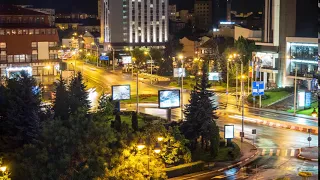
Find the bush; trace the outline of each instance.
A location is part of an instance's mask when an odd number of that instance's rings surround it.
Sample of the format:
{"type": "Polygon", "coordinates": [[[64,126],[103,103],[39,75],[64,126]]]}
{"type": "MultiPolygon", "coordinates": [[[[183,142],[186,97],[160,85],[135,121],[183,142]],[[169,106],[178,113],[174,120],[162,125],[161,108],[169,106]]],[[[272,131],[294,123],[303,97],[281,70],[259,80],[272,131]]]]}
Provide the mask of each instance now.
{"type": "Polygon", "coordinates": [[[180,165],[168,168],[166,168],[166,172],[169,179],[170,178],[181,176],[183,175],[192,173],[197,172],[204,170],[204,168],[205,162],[201,161],[198,161],[196,162],[185,164],[180,165]]]}
{"type": "Polygon", "coordinates": [[[282,88],[278,88],[274,89],[264,90],[267,92],[279,92],[284,91],[292,93],[294,91],[294,87],[286,87],[282,88]]]}
{"type": "Polygon", "coordinates": [[[224,139],[221,140],[220,138],[219,146],[221,147],[225,147],[225,143],[226,143],[224,139]]]}
{"type": "MultiPolygon", "coordinates": [[[[251,93],[247,98],[247,100],[249,103],[253,103],[253,97],[251,93]]],[[[262,101],[263,100],[266,100],[270,98],[270,95],[264,94],[266,95],[261,96],[262,101]]],[[[256,102],[260,101],[259,100],[259,96],[256,96],[256,102]]]]}

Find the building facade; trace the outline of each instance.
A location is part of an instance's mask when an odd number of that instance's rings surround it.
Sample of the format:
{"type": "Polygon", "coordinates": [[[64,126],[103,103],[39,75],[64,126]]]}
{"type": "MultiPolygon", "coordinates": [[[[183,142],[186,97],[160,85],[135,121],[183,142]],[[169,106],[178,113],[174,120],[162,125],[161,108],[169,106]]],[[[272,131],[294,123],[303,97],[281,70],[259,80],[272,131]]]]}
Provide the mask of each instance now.
{"type": "Polygon", "coordinates": [[[194,5],[194,9],[195,25],[199,28],[205,29],[209,29],[213,27],[212,20],[212,1],[204,0],[196,0],[194,5]]]}
{"type": "MultiPolygon", "coordinates": [[[[313,76],[315,73],[315,67],[317,60],[318,48],[316,48],[317,44],[317,33],[307,33],[307,37],[301,37],[301,34],[303,34],[304,30],[299,28],[297,25],[301,19],[297,19],[297,13],[302,7],[301,3],[298,3],[299,0],[265,0],[264,23],[262,42],[256,42],[256,45],[260,46],[260,50],[253,55],[256,68],[256,75],[260,80],[264,81],[266,88],[270,84],[275,84],[276,87],[280,87],[293,86],[295,77],[292,72],[297,68],[298,69],[297,78],[300,84],[304,84],[307,89],[311,90],[313,80],[313,76]]],[[[317,26],[317,23],[310,23],[306,26],[317,26]]]]}
{"type": "Polygon", "coordinates": [[[121,1],[117,0],[102,0],[101,3],[102,8],[100,16],[101,16],[101,43],[107,44],[111,44],[117,48],[122,48],[126,46],[163,46],[168,39],[168,0],[125,0],[121,1]]]}
{"type": "Polygon", "coordinates": [[[37,76],[56,75],[58,71],[59,62],[61,62],[58,58],[58,45],[59,39],[57,30],[54,26],[50,26],[50,15],[17,6],[5,5],[0,5],[0,76],[8,76],[21,70],[27,70],[32,75],[37,76]]]}

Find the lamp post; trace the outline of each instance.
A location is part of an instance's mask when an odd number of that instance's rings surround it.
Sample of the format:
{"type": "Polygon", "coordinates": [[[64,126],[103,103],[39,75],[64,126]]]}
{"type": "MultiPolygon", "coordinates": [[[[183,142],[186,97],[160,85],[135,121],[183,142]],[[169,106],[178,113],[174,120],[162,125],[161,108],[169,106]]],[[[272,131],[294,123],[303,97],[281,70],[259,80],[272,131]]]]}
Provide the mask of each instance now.
{"type": "Polygon", "coordinates": [[[227,61],[227,94],[226,92],[227,96],[227,103],[226,103],[228,106],[228,102],[229,90],[229,62],[233,61],[232,60],[232,55],[230,55],[227,61]]]}
{"type": "Polygon", "coordinates": [[[149,55],[149,56],[151,59],[151,76],[153,73],[153,60],[151,55],[150,52],[145,51],[144,53],[145,55],[149,55]]]}
{"type": "Polygon", "coordinates": [[[132,60],[132,64],[131,62],[132,66],[132,78],[133,76],[133,54],[131,50],[132,49],[126,48],[125,47],[125,51],[129,52],[131,56],[132,60]]]}
{"type": "Polygon", "coordinates": [[[184,108],[183,95],[183,82],[184,70],[183,72],[184,68],[183,70],[184,66],[184,62],[183,57],[184,59],[183,55],[179,55],[179,59],[181,60],[181,71],[182,69],[181,78],[181,118],[182,122],[184,118],[183,110],[184,112],[184,108]]]}
{"type": "Polygon", "coordinates": [[[245,75],[241,75],[241,93],[242,109],[242,131],[241,142],[243,142],[244,134],[244,79],[246,79],[246,76],[245,75]]]}
{"type": "Polygon", "coordinates": [[[112,59],[113,64],[112,62],[113,67],[113,71],[115,71],[115,60],[114,62],[115,56],[115,52],[113,47],[109,44],[108,47],[112,49],[113,53],[113,61],[112,59]]]}
{"type": "Polygon", "coordinates": [[[297,66],[295,66],[295,73],[294,88],[294,112],[293,113],[295,117],[296,114],[297,104],[296,100],[297,102],[297,66]]]}
{"type": "MultiPolygon", "coordinates": [[[[147,166],[149,177],[150,175],[150,156],[151,142],[151,138],[150,133],[147,137],[147,141],[146,145],[144,143],[142,139],[139,139],[137,146],[138,150],[142,150],[146,147],[147,149],[148,160],[148,164],[147,166]]],[[[159,154],[161,151],[161,147],[159,142],[163,141],[163,137],[159,137],[158,136],[157,141],[153,149],[154,153],[159,154]]]]}
{"type": "Polygon", "coordinates": [[[96,47],[97,55],[97,68],[99,65],[98,66],[99,61],[98,54],[99,54],[98,50],[98,46],[93,42],[90,44],[93,45],[96,47]]]}

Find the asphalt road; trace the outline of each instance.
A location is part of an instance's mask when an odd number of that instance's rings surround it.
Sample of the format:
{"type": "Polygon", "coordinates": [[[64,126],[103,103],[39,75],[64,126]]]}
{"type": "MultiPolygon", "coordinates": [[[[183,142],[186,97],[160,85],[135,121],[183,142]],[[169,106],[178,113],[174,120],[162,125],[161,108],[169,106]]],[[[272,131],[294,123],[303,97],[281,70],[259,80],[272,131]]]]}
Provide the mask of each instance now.
{"type": "MultiPolygon", "coordinates": [[[[254,168],[259,170],[253,174],[237,170],[237,168],[232,170],[226,171],[221,174],[199,177],[196,179],[216,179],[213,177],[217,176],[221,179],[241,179],[254,178],[254,176],[259,179],[271,179],[275,177],[286,175],[296,176],[297,172],[301,170],[309,170],[317,174],[318,166],[316,163],[310,163],[300,160],[295,157],[298,148],[305,147],[309,145],[307,140],[308,134],[306,133],[283,129],[279,129],[255,124],[245,123],[244,130],[246,139],[252,141],[254,140],[260,151],[264,155],[249,165],[249,169],[254,168]],[[251,135],[252,128],[257,130],[257,135],[255,136],[251,135]]],[[[136,94],[136,79],[129,74],[123,74],[119,72],[114,73],[108,72],[102,69],[76,61],[76,69],[82,71],[85,79],[90,87],[96,88],[99,93],[104,92],[111,93],[111,85],[130,84],[132,94],[136,94]]],[[[318,126],[318,122],[304,118],[300,118],[256,110],[245,109],[245,116],[259,118],[259,116],[269,118],[309,125],[318,126]]],[[[228,116],[221,116],[217,122],[221,129],[226,124],[235,124],[235,135],[238,136],[241,129],[241,123],[240,119],[232,118],[228,116]]],[[[157,116],[166,118],[166,111],[156,108],[157,106],[156,101],[153,108],[149,108],[150,104],[144,107],[144,103],[140,105],[139,111],[157,116]]],[[[145,83],[139,82],[139,94],[157,94],[157,91],[162,87],[155,87],[145,83]]],[[[172,110],[172,120],[180,119],[181,109],[180,108],[172,110]]],[[[311,146],[318,146],[318,136],[312,135],[311,146]]],[[[186,92],[184,94],[184,103],[188,104],[189,94],[186,92]]],[[[238,111],[236,107],[230,106],[225,110],[234,112],[238,111]]],[[[225,100],[225,96],[220,94],[217,98],[218,102],[220,99],[225,100]]],[[[122,105],[122,108],[135,109],[135,106],[126,106],[122,105]]],[[[229,97],[230,102],[235,102],[230,95],[229,97]]],[[[68,64],[75,62],[69,59],[68,64]]]]}

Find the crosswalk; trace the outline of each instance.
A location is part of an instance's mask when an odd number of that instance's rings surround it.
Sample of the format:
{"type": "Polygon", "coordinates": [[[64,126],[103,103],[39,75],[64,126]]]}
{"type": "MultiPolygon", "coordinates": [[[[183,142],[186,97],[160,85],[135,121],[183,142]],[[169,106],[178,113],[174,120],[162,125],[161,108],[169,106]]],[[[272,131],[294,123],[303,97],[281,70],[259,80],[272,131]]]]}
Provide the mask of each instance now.
{"type": "Polygon", "coordinates": [[[271,148],[259,148],[260,154],[262,156],[274,156],[291,157],[296,157],[298,155],[299,151],[299,149],[287,149],[271,148]]]}
{"type": "MultiPolygon", "coordinates": [[[[215,95],[218,96],[226,96],[227,95],[226,92],[215,92],[215,95]]],[[[237,94],[234,92],[230,93],[229,92],[229,96],[234,96],[237,94]]],[[[238,94],[239,94],[239,93],[238,92],[238,94]]]]}

